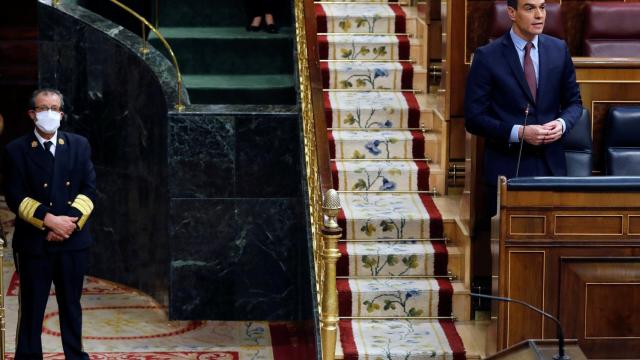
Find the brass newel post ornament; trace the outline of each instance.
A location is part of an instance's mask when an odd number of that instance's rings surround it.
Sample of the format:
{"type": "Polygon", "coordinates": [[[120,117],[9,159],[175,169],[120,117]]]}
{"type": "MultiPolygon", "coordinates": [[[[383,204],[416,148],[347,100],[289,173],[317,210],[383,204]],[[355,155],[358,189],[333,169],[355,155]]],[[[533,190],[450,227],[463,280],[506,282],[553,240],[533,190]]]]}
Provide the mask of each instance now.
{"type": "Polygon", "coordinates": [[[338,297],[336,285],[336,263],[341,255],[338,249],[338,241],[342,236],[342,230],[338,225],[336,218],[341,208],[338,194],[335,190],[331,189],[326,192],[323,203],[323,212],[325,216],[324,224],[322,228],[322,232],[324,243],[324,248],[322,252],[322,260],[324,263],[324,279],[322,291],[321,320],[321,334],[322,342],[323,360],[334,360],[335,354],[337,335],[337,328],[339,319],[338,314],[338,297]]]}

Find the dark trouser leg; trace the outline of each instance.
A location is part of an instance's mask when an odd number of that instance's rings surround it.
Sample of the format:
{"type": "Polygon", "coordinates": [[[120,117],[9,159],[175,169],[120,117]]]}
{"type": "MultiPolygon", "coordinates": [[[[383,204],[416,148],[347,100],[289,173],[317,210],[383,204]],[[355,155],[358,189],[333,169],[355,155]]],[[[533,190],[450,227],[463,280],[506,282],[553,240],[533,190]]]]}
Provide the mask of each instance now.
{"type": "Polygon", "coordinates": [[[42,255],[34,255],[20,253],[16,254],[16,268],[20,277],[19,298],[19,310],[18,329],[16,335],[16,349],[15,360],[21,360],[42,359],[42,350],[41,335],[44,315],[47,302],[50,291],[52,279],[52,263],[48,256],[42,255]]]}
{"type": "Polygon", "coordinates": [[[262,11],[262,4],[261,0],[245,0],[245,7],[247,15],[250,21],[254,18],[258,16],[263,16],[264,14],[262,11]]]}
{"type": "Polygon", "coordinates": [[[247,14],[250,19],[252,19],[257,16],[262,16],[266,13],[274,15],[275,7],[275,0],[245,0],[245,5],[247,14]]]}
{"type": "Polygon", "coordinates": [[[53,281],[55,285],[57,302],[58,302],[62,343],[66,360],[78,359],[89,359],[88,355],[83,351],[82,344],[82,311],[80,301],[83,285],[84,276],[86,272],[88,263],[88,250],[80,250],[82,251],[64,252],[56,254],[55,261],[53,281]]]}

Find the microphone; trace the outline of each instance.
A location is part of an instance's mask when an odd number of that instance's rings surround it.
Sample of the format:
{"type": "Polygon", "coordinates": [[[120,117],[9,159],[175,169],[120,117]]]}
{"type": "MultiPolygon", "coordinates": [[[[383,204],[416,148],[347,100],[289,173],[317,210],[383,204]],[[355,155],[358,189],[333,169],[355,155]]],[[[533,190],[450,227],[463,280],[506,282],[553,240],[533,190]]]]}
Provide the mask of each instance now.
{"type": "Polygon", "coordinates": [[[517,178],[518,177],[521,158],[524,141],[524,133],[527,123],[528,116],[529,112],[529,104],[527,103],[525,111],[525,115],[523,127],[523,132],[522,137],[520,141],[519,153],[518,154],[517,164],[515,177],[517,178]]]}
{"type": "Polygon", "coordinates": [[[471,296],[481,298],[486,298],[486,299],[517,303],[537,312],[552,320],[556,323],[557,327],[558,335],[558,354],[553,357],[553,360],[570,360],[570,356],[565,355],[564,346],[564,333],[561,326],[559,320],[555,317],[525,302],[518,300],[505,297],[501,297],[489,295],[474,293],[470,293],[471,296]]]}

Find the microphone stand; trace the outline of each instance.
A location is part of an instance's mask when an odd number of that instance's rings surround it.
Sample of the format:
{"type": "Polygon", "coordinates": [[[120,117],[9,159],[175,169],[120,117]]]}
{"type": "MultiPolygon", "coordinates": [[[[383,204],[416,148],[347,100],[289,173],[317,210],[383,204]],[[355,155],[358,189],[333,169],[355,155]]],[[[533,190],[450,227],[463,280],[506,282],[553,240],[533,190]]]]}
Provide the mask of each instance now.
{"type": "Polygon", "coordinates": [[[489,295],[474,293],[469,294],[474,297],[484,298],[492,300],[496,300],[506,302],[511,302],[519,304],[524,306],[536,312],[541,314],[555,322],[557,326],[558,336],[558,354],[553,357],[553,360],[570,360],[569,356],[565,354],[564,347],[564,333],[561,326],[559,320],[555,317],[525,302],[518,300],[505,297],[501,297],[489,295]]]}
{"type": "Polygon", "coordinates": [[[521,158],[523,148],[524,140],[525,128],[526,128],[529,111],[529,104],[527,103],[525,111],[525,117],[524,121],[522,138],[520,141],[519,153],[518,155],[516,171],[515,177],[517,178],[518,177],[521,158]]]}

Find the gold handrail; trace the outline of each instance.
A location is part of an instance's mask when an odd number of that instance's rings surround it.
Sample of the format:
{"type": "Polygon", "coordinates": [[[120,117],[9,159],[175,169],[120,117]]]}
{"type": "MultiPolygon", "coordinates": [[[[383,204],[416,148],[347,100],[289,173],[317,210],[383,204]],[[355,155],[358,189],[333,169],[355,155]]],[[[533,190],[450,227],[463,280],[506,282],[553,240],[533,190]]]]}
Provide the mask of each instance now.
{"type": "MultiPolygon", "coordinates": [[[[158,30],[150,23],[146,19],[130,8],[117,0],[109,0],[140,20],[143,24],[143,31],[145,25],[158,36],[158,37],[167,50],[175,67],[177,75],[178,101],[175,107],[176,110],[181,111],[185,109],[185,106],[182,102],[182,77],[177,60],[171,47],[166,40],[158,30]]],[[[147,41],[144,38],[144,30],[143,32],[143,49],[147,41]]]]}

